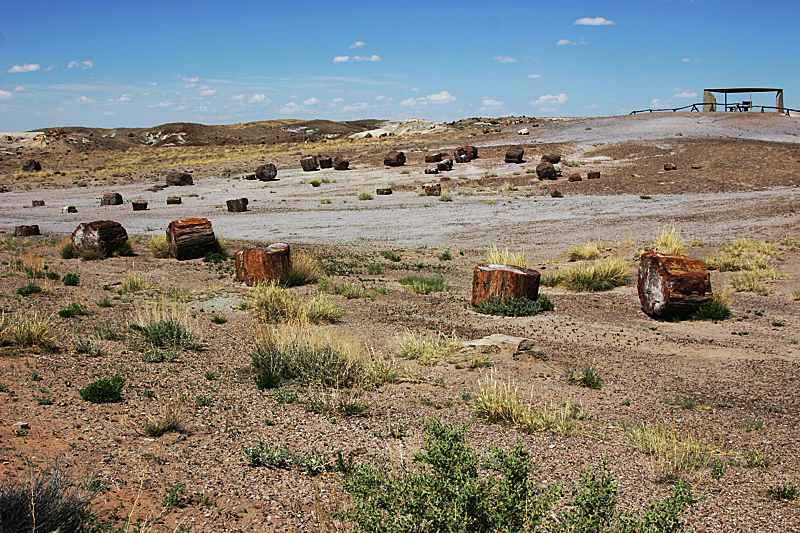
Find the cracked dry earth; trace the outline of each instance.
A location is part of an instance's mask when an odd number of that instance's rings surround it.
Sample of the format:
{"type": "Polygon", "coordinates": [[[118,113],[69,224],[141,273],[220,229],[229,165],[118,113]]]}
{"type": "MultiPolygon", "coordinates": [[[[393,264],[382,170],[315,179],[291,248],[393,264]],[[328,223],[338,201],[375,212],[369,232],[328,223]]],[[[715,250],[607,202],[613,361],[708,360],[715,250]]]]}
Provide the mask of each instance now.
{"type": "MultiPolygon", "coordinates": [[[[800,288],[800,248],[782,244],[776,266],[785,276],[767,283],[771,293],[732,292],[732,318],[719,321],[656,321],[641,312],[634,284],[594,294],[542,287],[556,309],[533,317],[507,318],[481,315],[469,308],[472,269],[493,245],[525,252],[543,275],[568,267],[564,249],[591,240],[605,241],[604,256],[626,258],[635,277],[637,251],[671,221],[680,229],[691,257],[708,258],[736,238],[800,240],[799,149],[792,141],[763,139],[764,124],[736,125],[736,139],[668,128],[654,139],[630,133],[590,148],[584,139],[569,143],[564,129],[614,131],[612,118],[604,123],[545,125],[526,142],[529,164],[502,164],[503,147],[520,142],[516,136],[425,139],[427,151],[477,140],[485,143],[482,157],[443,176],[453,202],[417,196],[420,182],[427,181],[421,155],[412,152],[407,168],[388,169],[352,154],[356,171],[315,173],[329,181],[314,189],[299,168],[280,168],[279,181],[265,184],[219,176],[224,166],[245,172],[255,161],[233,161],[192,166],[196,185],[183,189],[183,206],[161,205],[174,188],[151,193],[153,171],[114,186],[126,199],[147,198],[151,209],[133,214],[129,205],[100,208],[96,200],[109,186],[63,187],[35,183],[29,191],[14,180],[11,193],[0,195],[0,224],[9,236],[15,224],[38,223],[45,234],[66,237],[81,220],[114,219],[140,240],[135,256],[83,262],[61,259],[51,237],[3,240],[0,306],[7,315],[48,317],[55,342],[53,350],[22,349],[6,344],[0,354],[0,458],[0,480],[25,479],[32,467],[46,468],[61,454],[71,477],[104,479],[109,489],[96,497],[98,508],[117,525],[146,520],[151,531],[305,531],[348,530],[327,518],[327,511],[347,504],[339,473],[308,474],[296,467],[277,469],[249,467],[242,452],[260,437],[299,455],[340,451],[357,462],[386,460],[397,467],[421,448],[421,421],[433,415],[457,424],[470,423],[468,442],[482,453],[494,444],[509,448],[519,439],[536,460],[535,476],[542,481],[569,484],[586,468],[605,460],[619,484],[621,506],[637,509],[670,493],[660,461],[637,450],[620,426],[626,423],[660,423],[698,439],[721,455],[727,467],[718,480],[706,468],[689,476],[704,499],[683,514],[687,531],[800,531],[800,507],[768,497],[769,486],[800,484],[800,302],[792,298],[800,288]],[[233,249],[255,243],[285,242],[318,255],[333,283],[351,282],[371,290],[372,297],[351,299],[329,294],[342,311],[340,323],[323,327],[351,335],[378,357],[389,358],[401,377],[364,395],[371,407],[359,417],[308,412],[308,390],[290,383],[278,391],[259,391],[252,382],[249,352],[263,327],[240,306],[249,289],[231,278],[231,264],[153,258],[143,241],[162,232],[170,219],[206,215],[233,249]],[[520,399],[534,403],[576,404],[589,414],[578,437],[526,433],[479,419],[472,410],[479,383],[492,377],[516,385],[520,399]],[[168,296],[181,299],[195,321],[203,347],[167,363],[143,362],[127,326],[146,302],[168,296]],[[471,340],[498,333],[535,341],[546,358],[513,357],[513,346],[456,352],[427,367],[399,357],[395,339],[406,331],[471,340]],[[557,150],[578,164],[576,171],[601,170],[601,180],[541,183],[530,172],[541,154],[557,150]],[[26,251],[41,257],[50,272],[79,274],[77,287],[44,278],[41,293],[23,297],[15,291],[31,281],[11,266],[26,251]],[[117,375],[126,379],[121,403],[93,404],[83,401],[77,391],[92,381],[117,375]],[[155,438],[145,435],[143,428],[170,399],[184,404],[180,430],[155,438]],[[408,274],[443,277],[450,290],[423,295],[406,292],[398,280],[408,274]],[[564,372],[594,364],[605,382],[600,391],[567,384],[564,372]],[[165,510],[163,496],[178,483],[185,483],[187,493],[212,502],[165,510]],[[249,196],[252,211],[238,214],[223,212],[224,199],[249,196]],[[134,274],[148,280],[150,289],[119,295],[120,284],[134,274]],[[358,193],[392,183],[395,195],[359,202],[358,193]],[[74,301],[84,306],[87,314],[64,319],[56,313],[74,301]],[[75,342],[86,339],[100,348],[95,355],[76,353],[75,342]],[[490,358],[493,368],[469,369],[475,357],[490,358]],[[697,408],[683,409],[675,399],[697,400],[697,408]],[[675,159],[680,170],[664,173],[663,163],[675,159]],[[78,214],[61,214],[60,205],[78,205],[78,214]],[[47,200],[45,208],[26,208],[35,197],[47,200]],[[542,184],[563,191],[564,198],[552,198],[542,184]],[[398,253],[400,262],[382,257],[384,250],[398,253]]],[[[714,291],[730,290],[731,273],[711,271],[714,291]]],[[[321,293],[317,284],[290,289],[301,299],[321,293]]],[[[653,130],[660,119],[635,120],[653,130]]],[[[620,116],[620,131],[631,120],[620,116]]]]}

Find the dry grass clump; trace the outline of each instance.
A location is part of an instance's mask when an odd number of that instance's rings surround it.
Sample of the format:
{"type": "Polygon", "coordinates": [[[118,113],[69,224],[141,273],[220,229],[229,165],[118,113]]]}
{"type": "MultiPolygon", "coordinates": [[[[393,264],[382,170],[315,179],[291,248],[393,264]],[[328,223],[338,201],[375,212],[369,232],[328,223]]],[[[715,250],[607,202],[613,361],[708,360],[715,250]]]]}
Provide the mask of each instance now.
{"type": "Polygon", "coordinates": [[[51,330],[51,326],[49,318],[42,318],[35,312],[29,315],[25,314],[8,315],[3,312],[0,315],[0,346],[10,345],[20,347],[37,347],[45,349],[53,348],[54,344],[51,330]]]}
{"type": "Polygon", "coordinates": [[[600,248],[605,246],[605,243],[592,241],[581,245],[576,245],[571,247],[566,251],[566,255],[569,261],[590,260],[598,259],[601,257],[600,248]]]}
{"type": "Polygon", "coordinates": [[[139,348],[148,348],[197,349],[201,346],[198,341],[200,328],[196,320],[184,306],[164,300],[154,302],[143,305],[135,305],[133,317],[130,327],[141,334],[141,339],[145,345],[139,348]]]}
{"type": "Polygon", "coordinates": [[[79,257],[77,253],[72,246],[72,242],[71,238],[64,238],[59,241],[56,246],[59,256],[63,259],[73,259],[79,257]]]}
{"type": "Polygon", "coordinates": [[[134,273],[126,277],[122,282],[119,289],[119,294],[137,293],[146,290],[154,289],[158,287],[157,284],[153,283],[148,275],[144,275],[144,276],[134,273]]]}
{"type": "Polygon", "coordinates": [[[324,270],[320,261],[316,256],[304,250],[293,251],[290,256],[290,269],[281,278],[281,284],[288,286],[297,286],[315,283],[324,276],[324,270]]]}
{"type": "Polygon", "coordinates": [[[560,285],[570,290],[578,292],[592,292],[608,290],[629,284],[630,278],[628,262],[620,257],[597,261],[591,265],[584,266],[579,265],[542,277],[540,281],[542,285],[551,287],[560,285]]]}
{"type": "Polygon", "coordinates": [[[651,241],[641,250],[637,253],[637,257],[646,251],[650,251],[664,254],[685,255],[686,247],[685,243],[681,240],[680,232],[674,224],[670,224],[663,227],[661,233],[651,241]]]}
{"type": "Polygon", "coordinates": [[[169,258],[174,257],[173,252],[166,235],[152,235],[146,242],[146,246],[150,251],[154,258],[169,258]]]}
{"type": "Polygon", "coordinates": [[[337,306],[323,295],[316,296],[305,301],[297,299],[290,291],[273,282],[268,283],[260,283],[251,288],[249,294],[250,299],[243,306],[252,310],[259,320],[274,324],[291,321],[298,322],[308,322],[314,324],[337,322],[341,316],[341,312],[337,306]]]}
{"type": "Polygon", "coordinates": [[[434,365],[442,358],[447,355],[462,348],[462,344],[456,336],[448,337],[440,332],[435,335],[427,335],[407,329],[394,339],[394,344],[400,356],[405,358],[414,360],[423,365],[434,365]]]}
{"type": "Polygon", "coordinates": [[[774,291],[762,283],[764,280],[773,280],[782,278],[784,275],[780,273],[773,267],[769,267],[762,269],[758,269],[747,271],[731,277],[730,281],[731,285],[735,290],[740,292],[745,291],[753,292],[765,296],[770,294],[774,291]]]}
{"type": "Polygon", "coordinates": [[[351,336],[298,323],[286,323],[263,329],[254,349],[251,353],[251,367],[257,373],[268,371],[285,379],[293,379],[304,385],[315,385],[324,387],[370,389],[375,387],[386,381],[390,373],[388,365],[371,354],[367,354],[360,343],[351,336]]]}
{"type": "Polygon", "coordinates": [[[496,247],[493,247],[484,254],[484,261],[489,264],[513,265],[523,268],[534,268],[534,264],[527,259],[523,253],[515,253],[511,252],[507,249],[501,250],[496,247]]]}
{"type": "Polygon", "coordinates": [[[34,253],[29,251],[20,254],[9,263],[11,270],[23,274],[29,278],[34,279],[40,279],[44,278],[46,273],[45,268],[44,261],[41,257],[34,253]]]}
{"type": "Polygon", "coordinates": [[[159,437],[168,432],[176,431],[180,431],[185,418],[186,396],[181,396],[176,399],[166,399],[161,401],[158,415],[155,417],[148,416],[148,421],[143,428],[146,435],[150,437],[159,437]]]}
{"type": "Polygon", "coordinates": [[[492,423],[496,423],[517,429],[526,433],[551,433],[567,437],[578,434],[580,430],[576,422],[576,418],[586,418],[585,414],[575,417],[583,411],[576,408],[568,402],[562,409],[546,402],[538,406],[533,406],[530,402],[524,403],[518,399],[518,389],[515,385],[499,381],[492,372],[484,379],[478,381],[478,391],[473,408],[475,415],[492,423]]]}
{"type": "Polygon", "coordinates": [[[735,239],[728,247],[721,247],[720,251],[728,254],[734,257],[740,257],[752,254],[760,255],[775,258],[779,258],[779,250],[773,243],[766,241],[757,241],[747,237],[735,239]]]}

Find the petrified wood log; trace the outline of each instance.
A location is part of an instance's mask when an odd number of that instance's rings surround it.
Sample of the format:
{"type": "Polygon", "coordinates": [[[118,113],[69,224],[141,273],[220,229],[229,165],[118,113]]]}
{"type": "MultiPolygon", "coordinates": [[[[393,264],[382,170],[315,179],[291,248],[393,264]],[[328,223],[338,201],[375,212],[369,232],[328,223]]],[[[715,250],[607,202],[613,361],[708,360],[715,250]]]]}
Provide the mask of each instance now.
{"type": "Polygon", "coordinates": [[[447,158],[437,163],[437,168],[440,172],[444,172],[452,170],[453,164],[453,159],[447,158]]]}
{"type": "Polygon", "coordinates": [[[588,172],[587,175],[587,179],[600,179],[601,175],[600,172],[596,171],[597,172],[588,172]]]}
{"type": "Polygon", "coordinates": [[[141,200],[137,200],[132,202],[132,207],[134,211],[148,210],[147,209],[148,203],[145,201],[141,200]]]}
{"type": "Polygon", "coordinates": [[[269,164],[261,165],[256,169],[255,176],[258,180],[263,181],[271,181],[276,180],[277,174],[277,169],[275,165],[271,163],[267,163],[269,164]]]}
{"type": "Polygon", "coordinates": [[[400,151],[392,151],[385,156],[384,161],[384,165],[389,166],[401,166],[405,164],[406,158],[404,152],[400,151]]]}
{"type": "Polygon", "coordinates": [[[315,171],[319,169],[319,164],[316,156],[309,155],[301,158],[300,162],[302,170],[307,172],[310,171],[315,171]]]}
{"type": "Polygon", "coordinates": [[[72,205],[68,206],[62,206],[62,213],[77,213],[77,208],[74,206],[70,206],[72,205]]]}
{"type": "Polygon", "coordinates": [[[424,174],[438,174],[439,172],[438,168],[434,167],[430,168],[426,168],[424,172],[424,174]]]}
{"type": "Polygon", "coordinates": [[[455,155],[457,156],[461,155],[462,156],[466,155],[469,158],[464,162],[469,162],[470,160],[478,158],[478,152],[476,146],[461,146],[455,150],[455,155]]]}
{"type": "Polygon", "coordinates": [[[104,193],[101,199],[101,206],[114,205],[120,205],[124,202],[121,194],[115,192],[113,193],[104,193]]]}
{"type": "Polygon", "coordinates": [[[45,206],[45,201],[43,200],[32,200],[32,207],[38,207],[45,206]]]}
{"type": "Polygon", "coordinates": [[[540,275],[538,271],[510,265],[504,265],[480,263],[474,268],[471,305],[477,305],[493,297],[517,299],[524,297],[535,301],[538,297],[540,275]]]}
{"type": "Polygon", "coordinates": [[[666,171],[677,170],[677,165],[673,162],[666,162],[664,165],[664,170],[666,171]]]}
{"type": "Polygon", "coordinates": [[[339,171],[344,170],[348,170],[349,166],[349,160],[346,160],[338,156],[333,159],[333,169],[339,171]]]}
{"type": "Polygon", "coordinates": [[[437,154],[433,154],[427,155],[425,157],[425,163],[437,163],[443,160],[443,154],[441,153],[435,153],[437,154]]]}
{"type": "Polygon", "coordinates": [[[280,243],[275,243],[266,248],[249,248],[237,251],[234,256],[235,261],[236,279],[244,282],[249,286],[262,282],[278,280],[290,269],[290,249],[288,244],[280,243]]]}
{"type": "Polygon", "coordinates": [[[537,176],[539,180],[557,180],[557,173],[555,167],[551,163],[547,162],[541,162],[536,168],[537,176]]]}
{"type": "Polygon", "coordinates": [[[166,180],[165,182],[167,186],[186,186],[193,185],[193,179],[190,173],[185,173],[175,172],[171,172],[166,176],[166,180]]]}
{"type": "Polygon", "coordinates": [[[40,235],[40,230],[38,225],[20,225],[15,227],[14,232],[14,236],[29,236],[40,235]]]}
{"type": "Polygon", "coordinates": [[[247,207],[249,202],[247,198],[241,198],[237,199],[226,200],[227,210],[230,212],[243,212],[247,211],[247,207]]]}
{"type": "Polygon", "coordinates": [[[203,257],[206,253],[219,251],[219,247],[210,221],[205,218],[186,218],[188,219],[173,220],[165,231],[174,256],[179,260],[185,260],[203,257]]]}
{"type": "Polygon", "coordinates": [[[548,162],[552,164],[558,164],[561,160],[562,157],[561,154],[547,154],[549,155],[545,155],[541,156],[541,161],[544,162],[548,162]]]}
{"type": "Polygon", "coordinates": [[[582,181],[582,179],[579,173],[573,173],[568,177],[568,181],[573,182],[577,182],[582,181]]]}
{"type": "Polygon", "coordinates": [[[23,164],[22,169],[24,171],[40,171],[42,167],[40,163],[34,159],[30,159],[23,164]]]}
{"type": "Polygon", "coordinates": [[[318,161],[321,169],[332,168],[333,166],[333,160],[331,156],[324,155],[320,155],[319,157],[318,155],[318,161]]]}
{"type": "Polygon", "coordinates": [[[110,255],[124,242],[128,239],[127,233],[120,223],[108,220],[101,220],[88,223],[81,223],[73,232],[71,236],[73,250],[82,257],[101,257],[110,255]]]}
{"type": "Polygon", "coordinates": [[[516,146],[514,147],[509,147],[505,155],[505,163],[523,163],[524,150],[522,147],[516,146]]]}
{"type": "Polygon", "coordinates": [[[180,196],[168,196],[166,200],[166,204],[169,205],[177,205],[182,203],[182,200],[180,196]]]}
{"type": "Polygon", "coordinates": [[[703,305],[712,300],[712,294],[709,273],[703,261],[688,258],[683,256],[645,252],[641,257],[638,275],[637,288],[643,311],[649,315],[663,317],[692,315],[703,305]]]}
{"type": "Polygon", "coordinates": [[[423,189],[425,196],[441,196],[441,184],[435,184],[427,183],[423,185],[423,189]]]}
{"type": "Polygon", "coordinates": [[[376,194],[379,195],[391,195],[393,192],[391,188],[379,188],[377,189],[376,190],[376,194]]]}

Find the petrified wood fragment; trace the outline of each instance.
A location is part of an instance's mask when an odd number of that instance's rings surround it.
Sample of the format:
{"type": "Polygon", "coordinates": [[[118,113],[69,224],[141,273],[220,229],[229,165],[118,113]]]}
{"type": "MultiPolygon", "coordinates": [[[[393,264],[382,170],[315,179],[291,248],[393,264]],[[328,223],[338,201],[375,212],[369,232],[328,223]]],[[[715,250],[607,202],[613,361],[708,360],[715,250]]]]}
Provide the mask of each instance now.
{"type": "Polygon", "coordinates": [[[425,196],[441,196],[441,184],[425,183],[427,184],[423,184],[423,189],[425,196]]]}
{"type": "Polygon", "coordinates": [[[238,199],[232,199],[226,201],[227,209],[230,212],[247,212],[247,207],[249,202],[247,198],[240,198],[238,199]]]}
{"type": "Polygon", "coordinates": [[[121,194],[114,192],[107,192],[109,193],[104,193],[101,199],[101,206],[116,205],[122,205],[123,201],[121,194]]]}
{"type": "Polygon", "coordinates": [[[258,180],[263,181],[272,181],[276,179],[277,173],[277,169],[275,165],[271,163],[261,165],[256,169],[255,176],[258,180]]]}
{"type": "Polygon", "coordinates": [[[290,249],[288,244],[280,243],[275,243],[266,248],[249,248],[237,251],[234,256],[235,261],[236,279],[245,282],[249,287],[260,282],[277,281],[290,269],[290,249]]]}
{"type": "Polygon", "coordinates": [[[128,239],[127,233],[120,223],[108,220],[101,220],[88,223],[81,223],[73,232],[71,236],[73,250],[82,257],[101,257],[110,255],[124,242],[128,239]]]}
{"type": "Polygon", "coordinates": [[[515,146],[507,149],[505,156],[505,163],[522,163],[523,161],[524,151],[523,147],[515,146]]]}
{"type": "Polygon", "coordinates": [[[308,155],[300,159],[300,162],[302,170],[307,172],[310,171],[315,171],[319,169],[319,164],[316,156],[308,155]]]}
{"type": "Polygon", "coordinates": [[[174,256],[179,260],[184,260],[204,257],[206,253],[219,251],[219,247],[210,221],[205,218],[187,218],[170,222],[166,232],[174,256]]]}
{"type": "Polygon", "coordinates": [[[15,227],[14,232],[14,236],[29,236],[40,235],[40,230],[38,225],[20,225],[15,227]]]}
{"type": "Polygon", "coordinates": [[[693,314],[703,305],[712,300],[712,294],[709,273],[704,262],[678,255],[645,252],[641,257],[638,275],[637,288],[643,311],[649,315],[662,317],[685,316],[693,314]]]}
{"type": "Polygon", "coordinates": [[[384,161],[384,165],[389,166],[401,166],[405,164],[406,158],[404,152],[400,151],[393,151],[385,156],[384,161]]]}
{"type": "Polygon", "coordinates": [[[480,263],[475,268],[473,272],[473,283],[471,305],[477,305],[493,297],[517,299],[524,297],[535,301],[538,297],[540,275],[538,271],[511,265],[504,265],[480,263]]]}

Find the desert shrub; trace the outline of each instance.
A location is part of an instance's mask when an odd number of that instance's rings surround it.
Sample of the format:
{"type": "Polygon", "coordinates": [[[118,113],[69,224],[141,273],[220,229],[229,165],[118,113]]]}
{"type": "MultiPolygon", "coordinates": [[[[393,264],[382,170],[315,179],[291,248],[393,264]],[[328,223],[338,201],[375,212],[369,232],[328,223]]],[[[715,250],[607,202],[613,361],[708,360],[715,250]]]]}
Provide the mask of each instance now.
{"type": "Polygon", "coordinates": [[[77,315],[86,314],[84,309],[79,303],[73,302],[64,308],[58,311],[58,315],[63,318],[71,318],[77,315]]]}
{"type": "Polygon", "coordinates": [[[363,463],[352,468],[346,475],[343,488],[351,497],[350,507],[334,513],[334,517],[351,523],[356,531],[369,531],[378,533],[423,532],[499,532],[548,530],[555,533],[584,532],[683,531],[680,515],[685,509],[698,501],[688,484],[679,483],[667,499],[650,504],[640,515],[617,509],[617,485],[605,464],[583,471],[579,484],[569,492],[556,485],[544,485],[533,477],[533,458],[518,441],[509,452],[493,445],[484,461],[486,469],[482,470],[479,455],[465,443],[467,425],[457,429],[434,417],[425,421],[423,450],[413,456],[412,463],[399,468],[363,463]]]}
{"type": "Polygon", "coordinates": [[[51,329],[51,324],[49,318],[41,318],[37,313],[27,314],[9,315],[4,313],[0,313],[0,346],[5,345],[13,345],[19,347],[37,347],[47,349],[51,349],[54,345],[51,329]]]}
{"type": "Polygon", "coordinates": [[[177,304],[170,304],[163,300],[152,304],[135,307],[133,321],[130,328],[139,334],[135,347],[143,351],[149,348],[161,348],[175,350],[179,349],[196,350],[200,349],[201,345],[197,340],[196,332],[198,328],[196,322],[185,308],[177,304]]]}
{"type": "Polygon", "coordinates": [[[283,468],[288,467],[290,456],[287,445],[276,445],[269,442],[265,442],[262,437],[258,437],[256,443],[251,447],[243,447],[242,451],[248,466],[254,467],[283,468]]]}
{"type": "Polygon", "coordinates": [[[282,285],[289,287],[311,284],[317,282],[324,274],[324,270],[318,258],[309,252],[301,250],[293,252],[290,257],[290,269],[282,275],[280,281],[282,285]]]}
{"type": "Polygon", "coordinates": [[[192,291],[187,289],[183,289],[178,287],[172,287],[166,291],[166,299],[172,301],[185,303],[191,301],[193,297],[192,291]]]}
{"type": "Polygon", "coordinates": [[[428,294],[432,292],[437,292],[447,290],[450,288],[444,284],[444,279],[440,276],[436,276],[428,278],[419,276],[407,276],[398,280],[400,284],[405,286],[406,291],[421,294],[428,294]]]}
{"type": "Polygon", "coordinates": [[[375,403],[364,399],[364,394],[362,390],[357,388],[341,389],[326,387],[312,387],[308,389],[308,396],[306,406],[306,410],[309,412],[332,415],[353,416],[363,416],[375,403]]]}
{"type": "Polygon", "coordinates": [[[452,255],[449,249],[447,249],[438,255],[437,258],[441,261],[447,261],[452,260],[452,255]]]}
{"type": "Polygon", "coordinates": [[[545,311],[551,311],[555,309],[553,304],[546,295],[540,294],[536,300],[530,300],[526,297],[516,298],[505,298],[494,296],[487,300],[473,307],[476,312],[489,315],[510,316],[516,317],[523,316],[533,316],[545,311]]]}
{"type": "Polygon", "coordinates": [[[570,384],[597,390],[602,389],[603,385],[603,381],[596,367],[592,365],[588,365],[583,370],[569,369],[565,374],[565,381],[570,384]]]}
{"type": "Polygon", "coordinates": [[[124,379],[118,376],[108,379],[102,379],[91,383],[84,388],[79,390],[79,394],[83,399],[92,403],[113,403],[121,401],[121,391],[124,385],[124,379]]]}
{"type": "Polygon", "coordinates": [[[102,355],[102,348],[98,345],[93,344],[92,342],[87,339],[80,338],[73,341],[73,347],[76,353],[89,355],[95,357],[102,355]]]}
{"type": "Polygon", "coordinates": [[[159,412],[156,417],[148,417],[148,421],[144,427],[144,433],[150,437],[159,437],[168,432],[180,431],[184,419],[186,402],[185,397],[182,396],[176,399],[162,400],[160,405],[159,412]]]}
{"type": "Polygon", "coordinates": [[[721,247],[719,250],[735,257],[740,257],[750,254],[754,254],[777,258],[779,254],[777,247],[772,243],[765,241],[756,241],[750,238],[745,237],[736,239],[727,247],[721,247]]]}
{"type": "Polygon", "coordinates": [[[149,276],[141,276],[135,273],[128,276],[120,283],[119,294],[134,294],[146,290],[152,289],[157,287],[157,285],[151,282],[149,276]]]}
{"type": "Polygon", "coordinates": [[[366,192],[361,192],[358,196],[358,200],[372,200],[374,196],[370,193],[365,191],[366,192]]]}
{"type": "Polygon", "coordinates": [[[322,181],[318,179],[313,179],[309,182],[312,186],[313,187],[319,187],[322,183],[322,181]]]}
{"type": "Polygon", "coordinates": [[[380,255],[384,258],[393,262],[398,262],[402,260],[402,257],[398,253],[391,251],[382,251],[378,254],[380,255]]]}
{"type": "Polygon", "coordinates": [[[526,268],[533,268],[534,264],[527,259],[523,253],[512,253],[507,248],[503,250],[494,247],[484,254],[484,262],[491,264],[511,265],[526,268]]]}
{"type": "Polygon", "coordinates": [[[71,273],[68,273],[63,276],[62,281],[63,285],[68,286],[75,286],[79,284],[79,275],[71,273]]]}
{"type": "Polygon", "coordinates": [[[147,240],[146,245],[150,251],[154,258],[169,258],[174,257],[172,249],[166,235],[154,235],[147,240]]]}
{"type": "Polygon", "coordinates": [[[307,322],[316,324],[323,323],[335,323],[341,317],[341,312],[335,304],[322,295],[303,301],[299,300],[289,291],[274,283],[260,283],[250,289],[249,296],[246,306],[262,321],[275,324],[288,321],[307,322]]]}
{"type": "Polygon", "coordinates": [[[601,255],[600,252],[600,247],[604,245],[603,243],[592,241],[594,242],[589,242],[582,245],[576,245],[571,247],[566,251],[566,255],[569,261],[590,260],[599,259],[601,255]]]}
{"type": "Polygon", "coordinates": [[[373,263],[374,264],[369,264],[367,267],[367,273],[371,275],[379,275],[383,273],[383,268],[381,265],[373,263]]]}
{"type": "Polygon", "coordinates": [[[125,256],[132,256],[136,255],[134,249],[134,248],[139,242],[138,238],[133,238],[127,239],[120,244],[114,251],[114,255],[122,257],[125,256]]]}
{"type": "Polygon", "coordinates": [[[224,324],[228,322],[228,320],[225,316],[221,315],[215,315],[211,318],[211,322],[219,325],[224,324]]]}
{"type": "Polygon", "coordinates": [[[93,520],[93,509],[92,500],[99,490],[86,490],[68,478],[60,456],[48,471],[41,471],[18,480],[6,477],[0,485],[0,533],[40,532],[81,533],[88,530],[93,520]]]}
{"type": "Polygon", "coordinates": [[[780,501],[793,502],[800,500],[800,490],[797,486],[783,485],[774,485],[767,488],[767,493],[772,499],[780,501]]]}
{"type": "Polygon", "coordinates": [[[732,313],[730,309],[730,296],[724,292],[718,292],[713,294],[713,299],[709,302],[705,304],[691,317],[696,320],[723,320],[731,317],[732,313]]]}
{"type": "Polygon", "coordinates": [[[462,344],[456,336],[448,337],[440,332],[436,334],[422,334],[409,329],[406,329],[402,334],[396,337],[393,341],[395,348],[401,357],[414,360],[423,365],[431,365],[435,364],[443,357],[453,352],[462,348],[462,344]]]}
{"type": "Polygon", "coordinates": [[[737,291],[747,291],[766,296],[772,293],[771,289],[762,283],[763,281],[779,279],[786,276],[771,266],[749,270],[733,276],[730,279],[731,286],[737,291]]]}
{"type": "Polygon", "coordinates": [[[44,260],[36,254],[29,251],[27,251],[17,256],[9,262],[9,268],[12,270],[23,274],[27,277],[33,279],[41,279],[45,278],[46,272],[46,268],[44,264],[44,260]]]}
{"type": "Polygon", "coordinates": [[[451,194],[447,193],[443,193],[439,195],[438,201],[443,202],[452,202],[453,199],[451,194]]]}
{"type": "Polygon", "coordinates": [[[172,488],[168,489],[162,500],[162,506],[167,509],[183,508],[191,501],[183,495],[186,493],[186,483],[176,483],[172,488]]]}
{"type": "Polygon", "coordinates": [[[280,375],[268,369],[264,369],[256,374],[254,381],[257,387],[261,390],[277,388],[280,384],[280,375]]]}
{"type": "Polygon", "coordinates": [[[541,278],[539,283],[545,286],[563,285],[567,289],[578,292],[590,292],[610,290],[615,287],[627,285],[630,279],[628,263],[624,259],[618,258],[595,261],[592,265],[585,266],[577,265],[541,278]]]}
{"type": "Polygon", "coordinates": [[[24,286],[17,289],[16,293],[22,296],[28,296],[42,292],[42,288],[34,283],[29,284],[24,286]]]}
{"type": "Polygon", "coordinates": [[[385,379],[384,370],[379,362],[366,354],[355,339],[330,332],[294,325],[283,325],[263,331],[262,337],[251,352],[251,367],[257,374],[267,370],[285,379],[293,379],[303,384],[314,384],[338,388],[371,388],[380,384],[385,379]]]}
{"type": "Polygon", "coordinates": [[[332,286],[331,291],[335,294],[342,296],[347,299],[354,299],[369,298],[371,295],[370,291],[366,289],[363,285],[358,285],[348,282],[343,283],[332,286]]]}

